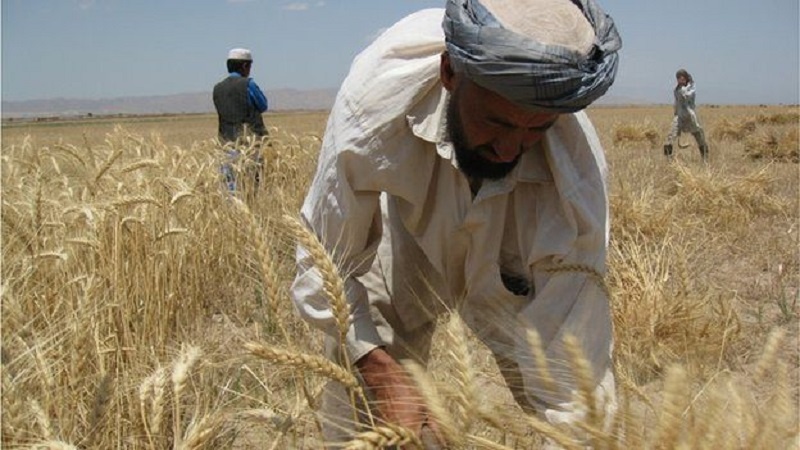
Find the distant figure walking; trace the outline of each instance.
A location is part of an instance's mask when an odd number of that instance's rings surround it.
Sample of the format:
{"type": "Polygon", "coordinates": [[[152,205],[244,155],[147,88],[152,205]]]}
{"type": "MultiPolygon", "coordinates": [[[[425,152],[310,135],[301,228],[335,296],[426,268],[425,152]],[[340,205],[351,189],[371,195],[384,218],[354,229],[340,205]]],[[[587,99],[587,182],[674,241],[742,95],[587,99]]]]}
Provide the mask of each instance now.
{"type": "MultiPolygon", "coordinates": [[[[222,166],[221,171],[229,190],[233,191],[237,188],[233,165],[240,157],[247,138],[251,137],[260,138],[268,134],[261,114],[268,110],[268,100],[260,88],[250,76],[253,60],[250,50],[242,48],[234,48],[229,51],[227,61],[228,76],[213,87],[213,100],[218,116],[218,132],[220,141],[224,144],[233,144],[232,148],[226,148],[227,160],[222,166]]],[[[255,165],[254,181],[257,188],[260,179],[260,173],[263,166],[263,156],[258,155],[250,155],[255,165]]]]}
{"type": "Polygon", "coordinates": [[[670,131],[664,146],[664,153],[668,158],[672,157],[674,141],[679,137],[680,133],[685,132],[691,133],[697,142],[703,161],[707,163],[708,157],[708,147],[705,138],[703,129],[699,122],[695,109],[695,104],[696,88],[692,77],[685,69],[681,69],[676,72],[677,85],[674,90],[674,115],[670,131]]]}

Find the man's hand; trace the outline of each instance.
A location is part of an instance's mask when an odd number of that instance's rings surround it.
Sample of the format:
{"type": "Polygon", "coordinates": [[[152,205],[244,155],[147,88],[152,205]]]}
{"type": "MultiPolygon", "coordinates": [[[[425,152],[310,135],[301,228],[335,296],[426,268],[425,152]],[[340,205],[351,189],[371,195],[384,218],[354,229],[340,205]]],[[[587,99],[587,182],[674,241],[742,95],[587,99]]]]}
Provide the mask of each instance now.
{"type": "Polygon", "coordinates": [[[409,429],[419,437],[422,436],[423,426],[429,427],[440,443],[445,441],[440,436],[434,419],[430,416],[423,398],[413,379],[397,361],[381,348],[376,348],[355,363],[367,387],[374,397],[380,418],[387,422],[409,429]]]}

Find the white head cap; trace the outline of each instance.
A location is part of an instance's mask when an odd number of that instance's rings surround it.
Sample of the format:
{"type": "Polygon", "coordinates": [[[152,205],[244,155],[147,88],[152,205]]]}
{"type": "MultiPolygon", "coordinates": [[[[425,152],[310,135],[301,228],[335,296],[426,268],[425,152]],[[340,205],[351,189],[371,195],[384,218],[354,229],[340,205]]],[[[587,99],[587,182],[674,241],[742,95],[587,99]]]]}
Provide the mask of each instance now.
{"type": "Polygon", "coordinates": [[[233,48],[228,53],[228,59],[239,60],[252,61],[252,55],[250,50],[242,48],[233,48]]]}
{"type": "Polygon", "coordinates": [[[595,37],[595,33],[593,27],[588,21],[581,10],[572,1],[536,0],[515,1],[503,0],[481,0],[482,4],[508,29],[522,35],[532,38],[541,43],[566,47],[585,55],[591,50],[595,37]]]}

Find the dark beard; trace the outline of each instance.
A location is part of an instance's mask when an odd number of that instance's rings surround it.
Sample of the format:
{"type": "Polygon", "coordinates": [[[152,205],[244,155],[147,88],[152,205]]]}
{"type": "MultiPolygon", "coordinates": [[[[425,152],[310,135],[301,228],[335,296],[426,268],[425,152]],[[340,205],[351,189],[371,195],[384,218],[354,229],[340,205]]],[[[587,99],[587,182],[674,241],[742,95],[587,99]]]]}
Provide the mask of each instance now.
{"type": "Polygon", "coordinates": [[[486,179],[495,180],[504,178],[512,171],[519,161],[521,155],[517,156],[513,161],[502,163],[491,162],[481,156],[481,152],[486,151],[492,152],[494,150],[488,145],[469,148],[460,115],[457,100],[460,93],[456,90],[451,96],[447,108],[447,131],[454,148],[457,163],[459,168],[469,179],[486,179]]]}

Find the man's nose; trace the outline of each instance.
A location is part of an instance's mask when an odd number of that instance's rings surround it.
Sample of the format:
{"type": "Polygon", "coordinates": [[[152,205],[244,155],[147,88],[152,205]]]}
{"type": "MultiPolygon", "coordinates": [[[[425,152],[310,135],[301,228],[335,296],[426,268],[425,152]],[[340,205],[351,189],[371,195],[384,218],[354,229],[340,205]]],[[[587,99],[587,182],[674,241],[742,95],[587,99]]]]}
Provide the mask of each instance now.
{"type": "Polygon", "coordinates": [[[523,130],[514,130],[499,136],[494,142],[493,148],[498,158],[503,162],[510,162],[517,158],[525,149],[533,145],[540,137],[540,133],[535,133],[535,136],[523,130]]]}

